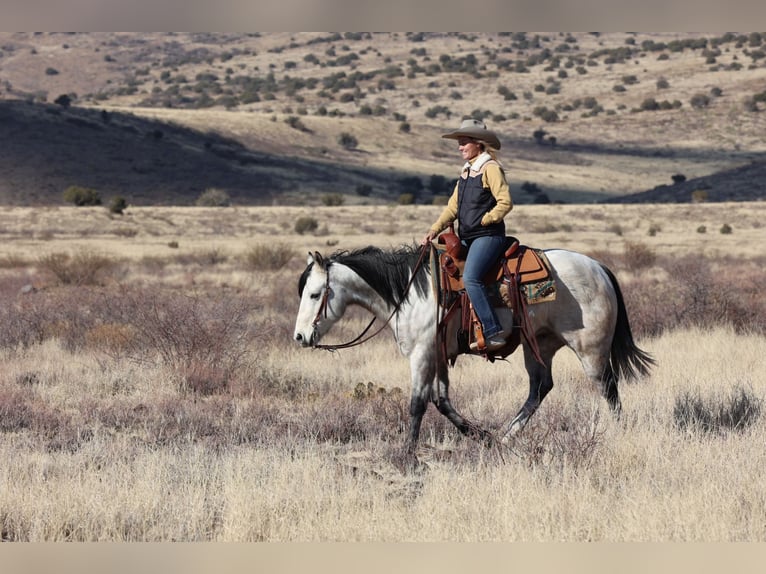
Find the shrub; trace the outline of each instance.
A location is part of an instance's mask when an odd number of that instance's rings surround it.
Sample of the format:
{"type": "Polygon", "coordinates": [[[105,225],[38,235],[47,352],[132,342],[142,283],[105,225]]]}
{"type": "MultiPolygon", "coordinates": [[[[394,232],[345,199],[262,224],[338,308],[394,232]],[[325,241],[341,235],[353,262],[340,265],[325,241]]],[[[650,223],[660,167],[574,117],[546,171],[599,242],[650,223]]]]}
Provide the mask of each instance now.
{"type": "Polygon", "coordinates": [[[311,130],[305,126],[301,119],[297,116],[289,116],[284,120],[286,124],[293,128],[306,133],[311,133],[311,130]]]}
{"type": "Polygon", "coordinates": [[[682,174],[675,174],[671,176],[671,178],[674,184],[679,184],[685,181],[686,180],[686,176],[682,174]]]}
{"type": "Polygon", "coordinates": [[[655,99],[650,97],[645,99],[640,106],[641,110],[648,111],[655,111],[660,109],[660,105],[655,99]]]}
{"type": "Polygon", "coordinates": [[[41,256],[38,261],[40,267],[54,275],[60,284],[81,286],[86,285],[97,285],[99,276],[111,269],[114,265],[113,261],[104,256],[88,252],[79,252],[73,255],[61,252],[57,252],[41,256]]]}
{"type": "Polygon", "coordinates": [[[691,194],[691,201],[694,203],[702,203],[708,201],[708,194],[707,190],[701,189],[697,189],[699,190],[694,190],[691,194]]]}
{"type": "Polygon", "coordinates": [[[318,222],[315,218],[308,216],[304,216],[297,219],[294,228],[295,232],[301,235],[308,232],[312,232],[318,229],[318,222]]]}
{"type": "Polygon", "coordinates": [[[550,123],[557,122],[559,119],[558,113],[555,110],[549,109],[545,106],[538,106],[533,110],[533,114],[541,119],[546,122],[550,123]]]}
{"type": "Polygon", "coordinates": [[[653,249],[643,243],[626,241],[624,247],[624,256],[626,267],[632,270],[644,269],[650,267],[655,264],[657,257],[653,249]]]}
{"type": "Polygon", "coordinates": [[[249,249],[244,255],[246,265],[249,270],[278,270],[285,266],[295,254],[293,250],[290,246],[283,243],[275,244],[262,244],[256,245],[249,249]]]}
{"type": "Polygon", "coordinates": [[[340,146],[348,150],[352,150],[358,148],[358,139],[350,133],[346,132],[342,132],[339,136],[337,141],[340,146]]]}
{"type": "Polygon", "coordinates": [[[195,205],[202,207],[228,207],[230,204],[230,196],[226,191],[218,188],[208,188],[196,200],[195,205]]]}
{"type": "Polygon", "coordinates": [[[542,145],[544,141],[544,138],[547,133],[544,129],[541,128],[536,130],[532,134],[535,141],[538,145],[542,145]]]}
{"type": "Polygon", "coordinates": [[[72,100],[70,96],[66,94],[60,94],[54,101],[54,103],[64,108],[68,108],[71,106],[72,100]]]}
{"type": "Polygon", "coordinates": [[[329,193],[323,195],[321,199],[322,203],[326,206],[338,206],[343,205],[345,199],[343,195],[339,193],[329,193]]]}
{"type": "Polygon", "coordinates": [[[701,225],[696,228],[697,233],[705,234],[707,230],[707,229],[705,225],[701,225]]]}
{"type": "Polygon", "coordinates": [[[720,233],[723,234],[730,234],[733,232],[733,228],[728,224],[724,223],[720,229],[720,233]]]}
{"type": "Polygon", "coordinates": [[[710,103],[710,98],[707,94],[701,93],[697,93],[690,98],[690,103],[693,107],[698,109],[707,107],[710,103]]]}
{"type": "Polygon", "coordinates": [[[415,203],[415,195],[412,193],[401,193],[398,198],[398,203],[401,205],[411,205],[415,203]]]}
{"type": "Polygon", "coordinates": [[[102,203],[99,192],[93,189],[79,186],[70,186],[63,192],[63,200],[76,206],[91,206],[100,205],[102,203]]]}
{"type": "Polygon", "coordinates": [[[156,361],[172,369],[182,390],[202,394],[212,394],[227,390],[236,372],[245,365],[248,350],[254,337],[249,317],[254,303],[243,297],[231,297],[227,294],[185,296],[173,292],[153,289],[125,289],[109,301],[109,306],[99,311],[105,315],[103,322],[126,326],[130,337],[119,345],[115,358],[125,358],[142,363],[156,361]]]}
{"type": "Polygon", "coordinates": [[[693,394],[688,392],[677,398],[674,406],[673,417],[676,427],[682,430],[701,431],[707,433],[722,434],[727,431],[740,431],[750,426],[759,418],[762,407],[762,401],[752,393],[739,386],[728,397],[703,399],[698,392],[693,394]]]}
{"type": "Polygon", "coordinates": [[[120,196],[114,196],[111,200],[109,204],[109,209],[110,213],[118,214],[121,215],[128,206],[128,204],[124,197],[120,196]]]}

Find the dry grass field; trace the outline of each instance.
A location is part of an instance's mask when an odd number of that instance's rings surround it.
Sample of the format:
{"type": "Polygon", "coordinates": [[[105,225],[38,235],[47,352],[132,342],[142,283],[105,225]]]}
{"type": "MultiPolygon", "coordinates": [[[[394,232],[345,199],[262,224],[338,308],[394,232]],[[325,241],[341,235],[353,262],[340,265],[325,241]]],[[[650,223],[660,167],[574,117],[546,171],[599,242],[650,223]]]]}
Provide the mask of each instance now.
{"type": "MultiPolygon", "coordinates": [[[[432,407],[426,415],[418,457],[427,465],[423,473],[404,473],[399,464],[408,414],[409,368],[387,333],[359,347],[332,354],[298,348],[290,339],[298,303],[296,285],[308,250],[327,252],[366,245],[393,246],[419,239],[440,208],[423,205],[304,207],[129,207],[121,217],[102,207],[0,208],[0,362],[0,457],[0,539],[12,541],[757,541],[766,539],[766,490],[759,479],[764,465],[766,374],[766,307],[762,296],[766,203],[755,202],[671,205],[518,205],[508,218],[509,231],[534,247],[564,247],[592,254],[611,265],[621,282],[639,345],[657,358],[658,366],[646,380],[620,386],[624,417],[613,421],[599,392],[587,386],[574,354],[562,350],[554,366],[556,387],[512,448],[486,448],[463,437],[432,407]],[[317,228],[298,234],[295,222],[313,217],[317,228]]],[[[521,357],[512,354],[504,364],[463,356],[452,369],[452,396],[457,409],[492,431],[499,431],[526,396],[527,388],[521,357]]],[[[362,313],[351,313],[330,336],[338,341],[354,337],[367,321],[362,313]]]]}
{"type": "MultiPolygon", "coordinates": [[[[760,478],[766,461],[766,297],[766,235],[766,33],[703,33],[71,33],[0,32],[0,459],[0,541],[350,541],[606,541],[753,542],[766,540],[766,488],[760,478]],[[387,332],[359,347],[333,353],[299,348],[292,340],[299,278],[309,253],[418,242],[439,213],[459,163],[454,143],[438,136],[468,117],[483,118],[498,133],[515,206],[507,220],[508,232],[532,247],[575,249],[610,266],[620,281],[637,343],[658,361],[649,377],[620,387],[624,417],[615,421],[597,390],[589,387],[574,354],[563,349],[554,364],[555,388],[513,445],[488,447],[463,437],[432,406],[425,416],[418,455],[425,468],[413,473],[401,464],[409,410],[409,367],[387,332]],[[63,195],[72,188],[98,193],[104,205],[75,207],[63,195]],[[199,206],[206,192],[224,200],[225,207],[199,206]],[[127,200],[123,214],[110,208],[117,197],[127,200]]],[[[451,396],[458,411],[497,435],[527,396],[526,374],[519,353],[497,363],[461,356],[451,372],[451,396]]],[[[345,342],[360,333],[369,318],[353,309],[327,338],[345,342]]]]}

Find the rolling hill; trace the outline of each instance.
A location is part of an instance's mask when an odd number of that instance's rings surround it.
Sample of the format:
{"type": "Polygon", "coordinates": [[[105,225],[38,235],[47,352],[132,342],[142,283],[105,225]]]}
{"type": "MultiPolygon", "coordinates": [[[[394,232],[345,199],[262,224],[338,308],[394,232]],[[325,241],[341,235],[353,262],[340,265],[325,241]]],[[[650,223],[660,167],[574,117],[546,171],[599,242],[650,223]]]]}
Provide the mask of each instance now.
{"type": "Polygon", "coordinates": [[[665,202],[755,200],[766,198],[765,168],[766,154],[766,33],[730,33],[719,35],[652,33],[265,33],[243,34],[183,33],[2,33],[0,40],[0,202],[9,205],[61,205],[63,190],[72,185],[94,188],[104,197],[122,195],[133,205],[192,204],[207,188],[225,190],[236,204],[319,204],[323,202],[372,203],[443,201],[459,164],[454,143],[438,137],[468,116],[480,117],[497,132],[516,203],[627,201],[665,202]]]}

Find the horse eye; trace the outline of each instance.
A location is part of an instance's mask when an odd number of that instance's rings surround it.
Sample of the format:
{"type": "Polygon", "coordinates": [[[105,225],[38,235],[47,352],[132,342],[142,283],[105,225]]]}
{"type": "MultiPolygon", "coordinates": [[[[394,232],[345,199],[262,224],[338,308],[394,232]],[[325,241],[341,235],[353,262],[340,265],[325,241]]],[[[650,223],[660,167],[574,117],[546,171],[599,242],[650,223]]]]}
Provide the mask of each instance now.
{"type": "Polygon", "coordinates": [[[316,292],[318,293],[312,293],[309,297],[313,300],[317,300],[320,298],[321,292],[316,292]]]}

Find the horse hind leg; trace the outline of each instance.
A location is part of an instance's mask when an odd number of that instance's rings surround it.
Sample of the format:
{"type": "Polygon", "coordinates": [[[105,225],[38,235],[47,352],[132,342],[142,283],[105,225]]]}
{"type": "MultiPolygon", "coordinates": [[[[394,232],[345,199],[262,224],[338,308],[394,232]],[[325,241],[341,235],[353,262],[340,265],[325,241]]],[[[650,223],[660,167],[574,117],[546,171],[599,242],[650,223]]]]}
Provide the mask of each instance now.
{"type": "Polygon", "coordinates": [[[594,351],[589,353],[578,353],[581,362],[585,372],[588,377],[599,389],[614,415],[619,418],[621,411],[621,403],[618,388],[618,377],[611,364],[608,352],[600,352],[594,351]]]}
{"type": "Polygon", "coordinates": [[[527,345],[524,345],[524,356],[525,366],[529,376],[529,396],[510,424],[502,440],[505,443],[510,442],[513,437],[521,431],[538,408],[544,399],[554,386],[551,369],[553,356],[561,344],[553,341],[537,340],[543,364],[539,363],[527,345]]]}
{"type": "Polygon", "coordinates": [[[618,379],[617,375],[608,360],[605,367],[603,370],[600,378],[601,392],[615,416],[619,419],[621,412],[621,403],[618,390],[618,379]]]}

